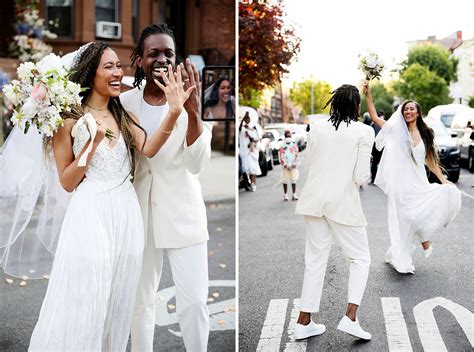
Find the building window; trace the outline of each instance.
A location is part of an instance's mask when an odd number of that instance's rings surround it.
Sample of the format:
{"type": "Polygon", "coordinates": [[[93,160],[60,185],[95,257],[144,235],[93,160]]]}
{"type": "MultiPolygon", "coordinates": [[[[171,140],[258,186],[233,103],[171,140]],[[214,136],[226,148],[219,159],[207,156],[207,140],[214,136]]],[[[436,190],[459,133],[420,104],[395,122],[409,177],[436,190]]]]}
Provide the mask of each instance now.
{"type": "Polygon", "coordinates": [[[46,16],[48,21],[53,21],[55,25],[50,26],[50,30],[56,34],[60,37],[72,37],[73,33],[73,0],[46,0],[46,16]]]}
{"type": "Polygon", "coordinates": [[[138,0],[133,0],[132,3],[132,34],[135,41],[136,42],[138,42],[139,38],[139,32],[138,13],[138,0]]]}
{"type": "Polygon", "coordinates": [[[95,9],[96,15],[96,21],[119,22],[118,5],[118,0],[96,0],[96,5],[95,9]]]}

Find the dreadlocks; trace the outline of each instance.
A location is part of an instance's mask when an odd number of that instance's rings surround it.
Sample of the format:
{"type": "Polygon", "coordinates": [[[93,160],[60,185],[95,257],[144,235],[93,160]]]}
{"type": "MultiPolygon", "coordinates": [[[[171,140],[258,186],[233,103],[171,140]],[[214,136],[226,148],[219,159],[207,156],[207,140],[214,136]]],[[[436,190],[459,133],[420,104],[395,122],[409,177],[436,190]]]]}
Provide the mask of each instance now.
{"type": "MultiPolygon", "coordinates": [[[[173,32],[166,24],[154,24],[145,28],[141,33],[138,43],[136,47],[133,51],[130,57],[132,66],[136,65],[137,57],[143,57],[144,42],[149,36],[157,34],[163,34],[168,35],[172,38],[176,48],[176,43],[173,32]]],[[[142,81],[145,77],[145,73],[141,67],[136,66],[136,71],[135,71],[133,87],[140,87],[142,81]]]]}
{"type": "Polygon", "coordinates": [[[358,90],[355,86],[349,85],[343,85],[332,92],[331,91],[332,97],[328,101],[324,107],[325,108],[331,103],[330,114],[330,120],[337,131],[339,126],[342,121],[346,122],[348,126],[351,121],[357,121],[359,116],[359,105],[361,101],[360,95],[358,90]]]}
{"type": "MultiPolygon", "coordinates": [[[[80,84],[81,88],[87,88],[79,94],[81,95],[83,104],[87,104],[92,91],[92,86],[102,55],[106,49],[112,49],[107,43],[101,42],[93,42],[87,47],[83,51],[76,60],[72,69],[72,73],[69,79],[73,82],[80,84]]],[[[136,166],[134,154],[135,154],[135,141],[132,132],[132,124],[140,128],[145,134],[146,141],[146,131],[133,120],[123,107],[118,97],[110,97],[108,105],[108,109],[112,114],[118,125],[121,133],[127,146],[131,168],[131,175],[134,176],[136,166]]],[[[63,114],[63,118],[72,118],[77,120],[85,114],[81,106],[74,106],[71,111],[63,114]]]]}

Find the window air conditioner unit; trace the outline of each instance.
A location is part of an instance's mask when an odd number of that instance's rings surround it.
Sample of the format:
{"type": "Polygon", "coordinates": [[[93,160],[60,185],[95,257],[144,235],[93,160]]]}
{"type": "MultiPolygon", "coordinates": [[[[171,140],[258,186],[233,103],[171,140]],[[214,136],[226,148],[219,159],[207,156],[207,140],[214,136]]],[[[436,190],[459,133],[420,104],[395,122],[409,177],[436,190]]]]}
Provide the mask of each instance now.
{"type": "Polygon", "coordinates": [[[121,39],[121,24],[119,23],[102,21],[98,21],[96,24],[96,37],[100,38],[115,39],[121,39]]]}

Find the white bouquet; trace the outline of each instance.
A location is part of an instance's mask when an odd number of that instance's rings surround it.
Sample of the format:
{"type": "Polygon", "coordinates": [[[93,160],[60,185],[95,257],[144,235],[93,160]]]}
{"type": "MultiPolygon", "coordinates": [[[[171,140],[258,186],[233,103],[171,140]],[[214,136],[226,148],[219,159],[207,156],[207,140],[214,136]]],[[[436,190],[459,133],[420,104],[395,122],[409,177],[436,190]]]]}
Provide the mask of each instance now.
{"type": "Polygon", "coordinates": [[[359,63],[359,67],[365,75],[367,80],[371,80],[375,78],[380,78],[382,72],[384,68],[384,64],[377,54],[375,52],[369,51],[364,55],[359,55],[360,60],[359,63]]]}
{"type": "Polygon", "coordinates": [[[63,65],[59,56],[53,54],[49,54],[36,64],[31,62],[26,62],[20,65],[17,70],[19,80],[13,80],[11,83],[4,86],[3,91],[6,97],[14,105],[14,112],[11,118],[12,123],[17,126],[26,134],[31,125],[35,125],[39,132],[47,136],[52,136],[55,131],[63,124],[63,120],[59,114],[65,111],[71,111],[72,106],[81,104],[81,98],[79,94],[81,91],[81,86],[68,80],[70,73],[63,65]]]}

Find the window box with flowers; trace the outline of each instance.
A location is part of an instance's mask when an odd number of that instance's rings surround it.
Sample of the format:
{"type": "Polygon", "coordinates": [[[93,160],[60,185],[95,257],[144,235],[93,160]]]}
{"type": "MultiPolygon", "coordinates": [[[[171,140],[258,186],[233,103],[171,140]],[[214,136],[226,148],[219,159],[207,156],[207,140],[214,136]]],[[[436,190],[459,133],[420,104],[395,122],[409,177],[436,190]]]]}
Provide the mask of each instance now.
{"type": "MultiPolygon", "coordinates": [[[[45,19],[39,16],[38,0],[15,0],[16,23],[15,26],[16,34],[10,44],[10,50],[11,54],[22,62],[30,61],[37,62],[47,55],[52,52],[52,47],[44,42],[43,38],[56,39],[57,35],[50,31],[48,26],[45,23],[45,19]]],[[[57,27],[57,23],[50,21],[49,25],[57,27]]]]}

